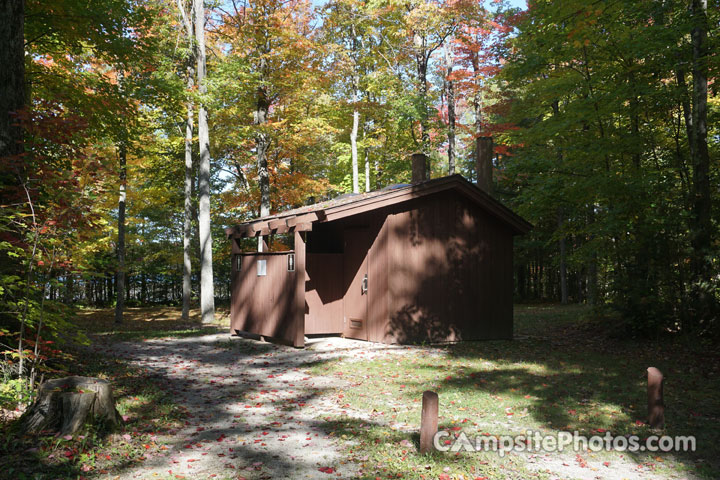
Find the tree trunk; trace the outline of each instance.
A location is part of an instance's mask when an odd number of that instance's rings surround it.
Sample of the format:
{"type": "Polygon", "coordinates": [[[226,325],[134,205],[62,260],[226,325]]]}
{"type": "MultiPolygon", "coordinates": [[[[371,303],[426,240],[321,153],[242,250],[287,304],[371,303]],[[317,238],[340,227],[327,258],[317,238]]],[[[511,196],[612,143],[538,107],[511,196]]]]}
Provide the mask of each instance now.
{"type": "Polygon", "coordinates": [[[147,304],[148,300],[147,291],[147,275],[143,273],[142,275],[141,273],[141,289],[140,293],[141,297],[141,302],[143,305],[147,304]]]}
{"type": "Polygon", "coordinates": [[[597,253],[592,253],[590,261],[588,266],[587,285],[587,300],[589,305],[597,305],[598,301],[598,288],[597,253]]]}
{"type": "Polygon", "coordinates": [[[455,101],[454,81],[450,77],[453,71],[453,60],[451,50],[447,45],[445,51],[446,81],[446,93],[448,109],[448,171],[449,175],[455,174],[455,136],[456,124],[455,101]]]}
{"type": "Polygon", "coordinates": [[[111,427],[121,423],[122,419],[116,410],[111,385],[108,381],[89,377],[72,376],[48,381],[42,384],[39,389],[37,398],[24,414],[20,421],[23,432],[28,434],[55,433],[61,436],[74,434],[88,421],[100,421],[111,427]]]}
{"type": "MultiPolygon", "coordinates": [[[[420,100],[421,153],[426,154],[426,166],[427,178],[430,179],[429,150],[429,122],[428,103],[427,62],[424,51],[416,53],[417,69],[417,77],[420,100]]],[[[419,35],[416,35],[416,46],[417,44],[419,35]]],[[[424,44],[424,38],[419,41],[424,44]]]]}
{"type": "MultiPolygon", "coordinates": [[[[561,302],[563,305],[568,303],[568,291],[567,274],[566,251],[566,239],[564,233],[560,232],[561,236],[559,242],[560,263],[559,268],[560,284],[561,302]]],[[[563,225],[563,219],[561,210],[558,210],[558,229],[561,230],[563,225]]]]}
{"type": "Polygon", "coordinates": [[[270,144],[270,137],[263,129],[268,120],[269,108],[271,103],[265,88],[261,87],[257,90],[256,112],[255,110],[254,123],[258,127],[255,140],[256,140],[258,179],[260,190],[260,217],[264,217],[270,214],[271,207],[269,174],[267,154],[270,144]]]}
{"type": "Polygon", "coordinates": [[[65,279],[64,302],[67,305],[71,305],[74,300],[74,276],[72,272],[66,272],[65,279]]]}
{"type": "MultiPolygon", "coordinates": [[[[210,208],[210,166],[209,131],[205,101],[201,98],[198,110],[199,168],[199,220],[199,231],[201,266],[200,302],[202,323],[210,323],[214,321],[214,284],[212,258],[212,242],[210,208]]],[[[197,66],[197,80],[200,95],[204,95],[208,92],[205,79],[206,73],[205,29],[205,13],[203,0],[194,0],[195,22],[195,33],[197,48],[196,54],[197,66]]]]}
{"type": "MultiPolygon", "coordinates": [[[[353,88],[353,120],[352,129],[350,137],[351,143],[352,173],[353,193],[360,193],[359,184],[359,170],[358,163],[357,140],[359,121],[360,114],[357,107],[358,95],[356,85],[353,88]]],[[[356,79],[352,81],[355,83],[356,79]]]]}
{"type": "MultiPolygon", "coordinates": [[[[712,240],[710,170],[710,162],[707,141],[708,52],[707,41],[708,20],[706,0],[692,0],[693,27],[692,33],[693,61],[692,67],[693,84],[691,136],[690,140],[693,169],[693,214],[691,228],[691,239],[693,250],[693,270],[696,283],[709,280],[712,270],[708,258],[712,240]]],[[[705,310],[700,305],[698,309],[705,310]]]]}
{"type": "MultiPolygon", "coordinates": [[[[473,97],[474,130],[475,137],[479,139],[483,132],[482,123],[482,93],[481,89],[482,85],[482,77],[480,71],[480,63],[479,54],[476,52],[472,54],[471,60],[474,76],[475,86],[476,90],[473,97]]],[[[474,147],[475,160],[479,156],[477,140],[476,140],[474,147]]],[[[475,180],[479,182],[479,177],[475,180]]]]}
{"type": "Polygon", "coordinates": [[[126,144],[124,140],[119,143],[118,155],[120,166],[119,176],[120,184],[118,210],[118,238],[117,253],[118,257],[117,280],[117,286],[116,290],[117,294],[114,323],[119,326],[123,321],[123,315],[125,300],[125,222],[126,196],[126,178],[127,174],[126,167],[126,144]]]}
{"type": "Polygon", "coordinates": [[[23,133],[13,117],[13,113],[22,109],[25,104],[26,95],[25,72],[24,15],[24,1],[5,0],[2,7],[2,22],[0,22],[0,74],[0,158],[20,154],[22,150],[23,133]]]}
{"type": "MultiPolygon", "coordinates": [[[[186,133],[185,134],[185,166],[184,189],[184,213],[183,236],[183,271],[182,294],[182,319],[188,321],[189,317],[190,304],[192,292],[191,277],[192,272],[191,259],[192,217],[192,185],[193,165],[192,154],[193,124],[194,110],[192,101],[188,99],[187,106],[186,133]]],[[[193,71],[192,67],[188,67],[188,79],[187,81],[188,91],[191,91],[193,87],[193,71]]],[[[144,275],[143,277],[143,296],[144,294],[144,275]]]]}
{"type": "Polygon", "coordinates": [[[365,171],[365,192],[370,192],[371,188],[370,181],[370,168],[369,151],[367,147],[364,148],[365,171]]]}

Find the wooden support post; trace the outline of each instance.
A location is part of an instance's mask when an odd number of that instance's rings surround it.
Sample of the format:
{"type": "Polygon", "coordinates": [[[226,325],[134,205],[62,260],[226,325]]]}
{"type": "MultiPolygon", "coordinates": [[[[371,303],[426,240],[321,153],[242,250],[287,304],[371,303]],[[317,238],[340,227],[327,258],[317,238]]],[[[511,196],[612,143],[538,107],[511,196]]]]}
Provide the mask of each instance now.
{"type": "Polygon", "coordinates": [[[663,384],[664,380],[663,375],[660,370],[654,367],[647,368],[648,380],[648,385],[647,389],[648,399],[648,422],[651,428],[658,429],[664,428],[665,419],[664,418],[664,405],[663,384]]]}
{"type": "Polygon", "coordinates": [[[304,347],[304,339],[305,333],[304,329],[305,321],[305,300],[306,266],[306,245],[303,232],[295,231],[294,237],[295,267],[295,295],[293,313],[294,332],[293,339],[293,345],[296,347],[304,347]]]}
{"type": "Polygon", "coordinates": [[[439,397],[437,393],[430,391],[424,391],[422,399],[421,424],[420,431],[420,453],[422,454],[431,452],[434,448],[433,441],[438,429],[439,397]]]}

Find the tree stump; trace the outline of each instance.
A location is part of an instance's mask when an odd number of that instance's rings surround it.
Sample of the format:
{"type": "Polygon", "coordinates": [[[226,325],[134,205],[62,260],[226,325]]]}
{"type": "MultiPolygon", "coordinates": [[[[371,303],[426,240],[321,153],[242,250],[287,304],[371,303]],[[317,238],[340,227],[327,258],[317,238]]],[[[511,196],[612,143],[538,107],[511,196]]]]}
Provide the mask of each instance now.
{"type": "Polygon", "coordinates": [[[115,407],[115,403],[112,393],[111,384],[105,380],[89,377],[72,376],[47,381],[40,386],[37,398],[21,419],[21,426],[24,432],[32,434],[47,433],[56,433],[61,436],[74,434],[87,422],[104,423],[108,426],[113,426],[121,423],[122,419],[115,407]]]}

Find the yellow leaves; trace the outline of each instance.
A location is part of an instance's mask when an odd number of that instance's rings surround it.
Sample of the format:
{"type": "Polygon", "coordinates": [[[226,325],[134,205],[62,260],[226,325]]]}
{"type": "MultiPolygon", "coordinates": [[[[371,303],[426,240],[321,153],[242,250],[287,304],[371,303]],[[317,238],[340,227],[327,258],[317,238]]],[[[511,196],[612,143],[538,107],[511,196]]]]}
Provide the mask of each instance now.
{"type": "Polygon", "coordinates": [[[433,2],[427,2],[423,1],[415,5],[405,18],[405,21],[408,29],[412,33],[423,35],[437,34],[442,32],[443,28],[448,22],[448,10],[444,8],[437,3],[433,2]]]}

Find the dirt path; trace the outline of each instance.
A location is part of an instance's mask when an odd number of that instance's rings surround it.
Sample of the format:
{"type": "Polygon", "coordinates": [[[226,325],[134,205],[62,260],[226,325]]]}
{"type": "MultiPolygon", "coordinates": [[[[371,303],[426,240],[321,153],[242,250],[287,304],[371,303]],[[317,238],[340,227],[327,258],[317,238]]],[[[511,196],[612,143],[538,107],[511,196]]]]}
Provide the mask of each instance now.
{"type": "Polygon", "coordinates": [[[374,344],[335,338],[317,341],[302,349],[257,342],[223,334],[205,336],[118,343],[104,346],[106,352],[146,369],[175,397],[175,402],[187,409],[187,419],[183,428],[157,440],[168,448],[163,453],[151,456],[139,468],[111,475],[107,478],[138,479],[183,477],[187,478],[310,479],[353,478],[356,467],[345,462],[334,439],[323,427],[323,418],[340,413],[342,408],[330,399],[332,391],[343,386],[340,379],[311,377],[302,371],[303,367],[341,357],[363,359],[388,353],[405,353],[408,348],[374,344]]]}

